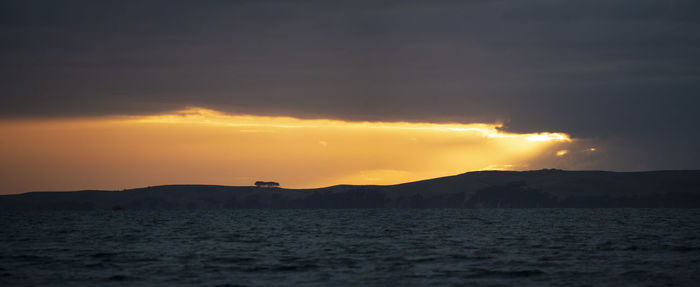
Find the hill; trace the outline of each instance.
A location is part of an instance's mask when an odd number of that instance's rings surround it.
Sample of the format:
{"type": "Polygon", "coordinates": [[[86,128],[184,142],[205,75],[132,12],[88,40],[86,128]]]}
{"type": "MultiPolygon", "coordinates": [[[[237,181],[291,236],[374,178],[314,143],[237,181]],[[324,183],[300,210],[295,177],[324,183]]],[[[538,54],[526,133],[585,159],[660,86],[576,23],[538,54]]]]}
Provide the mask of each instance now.
{"type": "Polygon", "coordinates": [[[381,186],[343,185],[314,189],[292,189],[244,186],[184,185],[167,185],[116,191],[90,190],[66,192],[33,192],[22,194],[0,196],[0,209],[5,210],[109,210],[114,207],[133,210],[170,209],[247,208],[378,208],[382,207],[415,208],[481,208],[498,207],[502,208],[573,207],[678,207],[694,208],[700,207],[700,170],[631,172],[537,170],[533,171],[488,171],[470,172],[458,175],[401,184],[381,186]]]}

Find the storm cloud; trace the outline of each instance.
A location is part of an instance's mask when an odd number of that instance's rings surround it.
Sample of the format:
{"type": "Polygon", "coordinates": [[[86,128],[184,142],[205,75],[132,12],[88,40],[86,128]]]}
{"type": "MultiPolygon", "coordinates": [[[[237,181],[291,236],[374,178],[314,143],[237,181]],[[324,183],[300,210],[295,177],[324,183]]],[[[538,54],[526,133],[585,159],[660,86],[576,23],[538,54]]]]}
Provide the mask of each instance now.
{"type": "Polygon", "coordinates": [[[700,107],[700,2],[694,1],[532,1],[91,1],[2,1],[0,14],[0,118],[67,117],[157,113],[193,105],[233,113],[372,121],[460,122],[502,122],[506,130],[514,132],[564,132],[581,141],[580,149],[595,145],[601,152],[595,157],[583,157],[565,162],[555,158],[547,163],[563,167],[626,170],[699,168],[700,107]]]}

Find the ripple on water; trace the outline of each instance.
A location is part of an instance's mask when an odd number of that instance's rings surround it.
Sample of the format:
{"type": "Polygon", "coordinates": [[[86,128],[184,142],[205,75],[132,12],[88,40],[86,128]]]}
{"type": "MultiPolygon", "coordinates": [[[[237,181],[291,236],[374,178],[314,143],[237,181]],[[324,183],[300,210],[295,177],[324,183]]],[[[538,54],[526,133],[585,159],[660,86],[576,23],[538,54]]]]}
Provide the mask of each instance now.
{"type": "Polygon", "coordinates": [[[691,286],[700,279],[700,211],[669,209],[533,210],[349,209],[345,210],[251,210],[124,212],[79,212],[2,214],[0,224],[4,229],[0,236],[0,285],[4,286],[185,285],[230,286],[348,285],[397,286],[454,285],[609,285],[613,286],[668,285],[691,286]]]}

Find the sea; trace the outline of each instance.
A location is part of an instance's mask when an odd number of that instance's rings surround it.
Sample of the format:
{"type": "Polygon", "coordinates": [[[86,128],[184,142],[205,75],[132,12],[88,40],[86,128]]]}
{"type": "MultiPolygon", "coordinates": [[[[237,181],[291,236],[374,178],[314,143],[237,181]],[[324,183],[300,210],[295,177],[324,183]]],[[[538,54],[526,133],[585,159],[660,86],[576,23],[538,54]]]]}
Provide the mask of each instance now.
{"type": "Polygon", "coordinates": [[[0,211],[0,286],[700,286],[700,209],[344,209],[294,210],[250,209],[246,210],[119,211],[32,212],[14,213],[0,211]]]}

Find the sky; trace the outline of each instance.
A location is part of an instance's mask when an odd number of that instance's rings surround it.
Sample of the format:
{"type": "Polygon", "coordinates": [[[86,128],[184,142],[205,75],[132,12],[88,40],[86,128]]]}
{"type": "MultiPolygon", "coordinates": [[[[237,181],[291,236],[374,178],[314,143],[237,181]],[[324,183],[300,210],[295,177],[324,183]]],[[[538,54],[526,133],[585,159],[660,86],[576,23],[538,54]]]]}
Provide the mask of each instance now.
{"type": "Polygon", "coordinates": [[[95,188],[117,189],[147,185],[186,183],[249,185],[256,180],[275,180],[288,187],[311,187],[344,183],[365,184],[388,184],[478,170],[559,168],[627,171],[700,168],[700,117],[696,111],[700,105],[700,2],[694,1],[374,1],[1,1],[0,10],[0,193],[95,188]]]}

